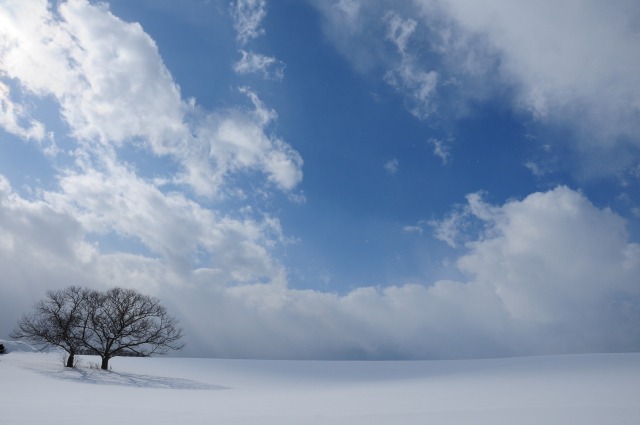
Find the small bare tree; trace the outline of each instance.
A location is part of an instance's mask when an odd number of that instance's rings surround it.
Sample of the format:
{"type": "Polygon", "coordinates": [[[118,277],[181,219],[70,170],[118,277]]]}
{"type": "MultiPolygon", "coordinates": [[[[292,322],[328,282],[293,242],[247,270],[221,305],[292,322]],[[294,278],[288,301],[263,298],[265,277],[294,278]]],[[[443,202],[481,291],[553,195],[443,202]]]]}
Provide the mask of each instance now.
{"type": "Polygon", "coordinates": [[[26,340],[43,349],[49,347],[59,347],[68,353],[66,367],[74,367],[74,357],[80,348],[84,346],[83,338],[86,332],[83,314],[86,312],[85,308],[89,293],[87,289],[76,286],[71,286],[65,289],[48,291],[45,298],[35,303],[33,310],[30,314],[25,314],[18,322],[16,329],[9,335],[13,338],[26,340]]]}
{"type": "Polygon", "coordinates": [[[177,321],[174,317],[170,316],[157,298],[148,296],[131,289],[113,288],[104,293],[94,292],[89,296],[87,305],[89,334],[84,338],[84,346],[101,357],[101,369],[108,369],[109,360],[115,356],[131,353],[143,356],[154,354],[164,354],[170,350],[182,349],[185,345],[179,342],[182,337],[182,329],[177,326],[177,321]]]}

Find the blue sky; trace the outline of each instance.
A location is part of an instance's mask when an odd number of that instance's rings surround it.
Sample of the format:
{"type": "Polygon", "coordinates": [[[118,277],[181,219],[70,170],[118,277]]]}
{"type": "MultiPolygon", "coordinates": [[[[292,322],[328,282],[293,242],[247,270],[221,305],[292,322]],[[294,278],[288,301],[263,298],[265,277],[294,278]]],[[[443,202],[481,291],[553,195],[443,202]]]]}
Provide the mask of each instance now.
{"type": "Polygon", "coordinates": [[[156,0],[70,1],[0,1],[0,248],[6,277],[0,286],[3,303],[0,334],[8,334],[19,314],[48,289],[75,284],[97,287],[126,286],[160,297],[185,326],[189,355],[284,358],[445,358],[640,349],[640,285],[640,44],[640,8],[632,2],[559,2],[428,0],[403,1],[315,0],[160,1],[156,0]]]}

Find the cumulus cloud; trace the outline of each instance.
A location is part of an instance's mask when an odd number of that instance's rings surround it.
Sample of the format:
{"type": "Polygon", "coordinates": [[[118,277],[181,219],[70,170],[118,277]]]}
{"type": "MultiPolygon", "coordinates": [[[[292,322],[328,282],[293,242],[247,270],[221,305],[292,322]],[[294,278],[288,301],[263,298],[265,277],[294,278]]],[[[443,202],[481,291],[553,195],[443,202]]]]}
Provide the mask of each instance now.
{"type": "MultiPolygon", "coordinates": [[[[636,350],[640,347],[640,335],[636,325],[640,315],[640,288],[637,278],[640,268],[640,245],[629,242],[623,219],[611,211],[597,208],[582,195],[564,186],[497,206],[486,204],[479,195],[470,195],[467,206],[469,217],[482,223],[475,239],[466,242],[464,251],[457,261],[458,268],[470,278],[466,281],[439,281],[432,284],[411,284],[381,288],[359,288],[343,295],[259,285],[215,289],[215,317],[234,317],[207,328],[211,336],[208,348],[217,355],[311,358],[420,358],[636,350]]],[[[202,301],[196,311],[204,311],[208,302],[202,301]]],[[[194,312],[191,321],[202,320],[202,316],[194,312]]],[[[198,334],[206,340],[205,331],[198,334]]]]}
{"type": "MultiPolygon", "coordinates": [[[[199,194],[218,195],[228,172],[245,171],[255,165],[268,174],[270,182],[288,191],[300,181],[302,162],[299,155],[283,141],[266,133],[266,127],[276,118],[253,94],[245,90],[256,109],[252,112],[240,107],[218,112],[202,111],[192,100],[182,101],[179,88],[164,65],[154,42],[137,23],[125,23],[113,15],[104,4],[95,6],[83,0],[72,0],[59,4],[60,19],[56,18],[45,2],[24,2],[5,5],[3,30],[0,34],[2,45],[2,75],[17,81],[25,95],[39,97],[52,96],[59,102],[62,117],[71,129],[72,136],[84,143],[83,149],[92,151],[94,141],[117,147],[142,140],[148,151],[157,156],[168,156],[182,166],[183,172],[172,178],[174,182],[188,184],[199,194]]],[[[2,123],[7,130],[25,137],[40,137],[44,130],[34,121],[30,128],[19,127],[17,118],[27,113],[22,105],[9,102],[4,94],[2,123]]]]}
{"type": "MultiPolygon", "coordinates": [[[[72,211],[63,201],[28,200],[15,193],[6,179],[1,179],[0,256],[7,278],[2,281],[3,298],[17,305],[40,295],[45,288],[66,286],[70,282],[93,286],[123,284],[160,296],[181,321],[187,332],[189,347],[186,354],[237,357],[290,358],[361,358],[375,359],[406,358],[445,358],[597,351],[624,351],[640,349],[640,334],[636,326],[640,316],[640,244],[630,243],[623,219],[610,210],[597,208],[580,193],[561,187],[496,206],[485,203],[479,195],[470,196],[466,208],[470,219],[481,223],[476,237],[465,242],[456,265],[469,278],[465,281],[446,280],[378,288],[364,287],[342,294],[288,288],[285,271],[265,257],[265,234],[277,239],[280,231],[277,222],[248,223],[240,220],[214,220],[211,213],[181,199],[165,198],[148,187],[139,195],[141,205],[121,206],[142,211],[126,215],[144,217],[149,206],[170,214],[173,209],[162,205],[167,202],[179,202],[185,224],[179,229],[162,229],[164,223],[149,223],[149,233],[158,232],[150,247],[162,246],[178,239],[162,232],[188,232],[203,250],[236,258],[222,260],[233,268],[207,266],[182,268],[173,266],[166,256],[199,251],[188,243],[171,248],[174,252],[157,256],[102,252],[99,244],[86,242],[88,208],[81,205],[72,211]],[[244,264],[253,280],[243,280],[244,264]],[[224,277],[229,269],[241,274],[224,277]],[[209,241],[221,249],[206,247],[209,241]]],[[[123,233],[140,225],[129,219],[101,219],[123,233]]],[[[3,332],[7,332],[17,313],[17,308],[2,309],[3,332]]],[[[86,203],[96,202],[100,195],[117,204],[117,196],[100,193],[86,203]]]]}
{"type": "Polygon", "coordinates": [[[155,151],[164,153],[175,140],[184,140],[186,129],[182,121],[183,111],[179,91],[157,53],[157,46],[138,24],[127,24],[112,15],[104,5],[94,6],[82,0],[61,3],[58,9],[61,18],[57,21],[45,2],[29,1],[4,5],[4,22],[1,38],[3,46],[2,61],[3,74],[18,81],[25,91],[40,96],[52,95],[59,101],[64,117],[76,137],[121,143],[131,137],[146,137],[155,151]]]}
{"type": "MultiPolygon", "coordinates": [[[[61,115],[77,144],[72,152],[77,169],[65,169],[60,182],[62,193],[48,195],[50,199],[65,199],[65,205],[75,205],[93,214],[89,229],[93,230],[98,222],[112,227],[118,232],[138,237],[156,251],[165,249],[169,243],[158,244],[154,239],[163,233],[143,235],[143,227],[110,222],[109,211],[117,212],[118,206],[127,210],[139,201],[149,199],[149,211],[129,211],[141,220],[153,218],[154,206],[163,205],[167,211],[193,208],[196,203],[163,192],[140,179],[133,168],[118,163],[118,150],[126,143],[145,148],[142,154],[169,158],[179,165],[179,171],[157,180],[177,184],[188,184],[198,194],[215,195],[225,192],[227,175],[256,170],[263,171],[273,186],[286,191],[293,189],[302,179],[300,155],[281,139],[267,132],[267,128],[276,118],[275,112],[266,107],[252,90],[241,88],[253,107],[231,107],[223,110],[206,111],[190,100],[182,101],[179,88],[164,65],[154,42],[137,23],[125,23],[114,16],[104,4],[93,5],[83,0],[60,2],[57,15],[45,1],[26,1],[2,5],[0,40],[2,44],[0,77],[13,81],[25,104],[10,100],[9,84],[0,83],[1,123],[6,130],[25,138],[43,138],[44,126],[30,117],[28,107],[30,100],[51,96],[59,103],[61,115]],[[27,118],[31,121],[30,128],[22,124],[27,118]]],[[[158,230],[173,219],[179,222],[185,217],[167,214],[158,230]]]]}
{"type": "Polygon", "coordinates": [[[201,263],[219,268],[218,279],[225,282],[242,282],[277,276],[279,271],[265,247],[282,239],[278,220],[267,219],[258,222],[250,218],[238,219],[221,215],[189,199],[179,192],[163,193],[153,184],[140,179],[132,170],[121,164],[109,162],[100,170],[90,168],[77,173],[70,173],[60,179],[60,192],[44,192],[44,198],[51,205],[75,218],[87,233],[104,234],[112,233],[139,241],[152,253],[178,268],[188,268],[201,263]]]}

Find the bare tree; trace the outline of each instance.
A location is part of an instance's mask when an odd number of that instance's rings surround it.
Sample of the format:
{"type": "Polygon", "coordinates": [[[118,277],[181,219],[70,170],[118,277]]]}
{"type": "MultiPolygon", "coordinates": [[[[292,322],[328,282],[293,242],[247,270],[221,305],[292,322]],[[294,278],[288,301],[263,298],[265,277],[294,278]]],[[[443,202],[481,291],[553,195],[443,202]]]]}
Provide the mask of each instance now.
{"type": "Polygon", "coordinates": [[[68,353],[66,367],[74,367],[74,355],[81,352],[99,355],[102,359],[101,368],[108,369],[109,360],[116,356],[134,354],[144,356],[155,354],[164,354],[170,350],[179,350],[185,345],[179,342],[183,336],[175,318],[169,315],[158,299],[142,294],[130,289],[115,288],[102,292],[74,286],[65,289],[48,291],[45,298],[35,304],[31,313],[23,316],[10,336],[17,339],[24,339],[41,347],[59,347],[68,353]]]}
{"type": "Polygon", "coordinates": [[[106,370],[110,359],[116,356],[131,353],[143,356],[154,354],[164,354],[170,350],[178,350],[185,346],[179,341],[182,337],[182,329],[177,326],[177,321],[174,317],[170,316],[157,298],[141,294],[131,289],[113,288],[104,293],[94,292],[89,296],[87,304],[88,319],[87,328],[91,331],[84,337],[84,346],[90,351],[99,355],[102,359],[101,368],[106,370]]]}
{"type": "Polygon", "coordinates": [[[89,290],[76,286],[71,286],[64,289],[47,291],[45,298],[35,303],[33,310],[30,314],[26,314],[19,320],[16,328],[10,336],[16,339],[24,339],[43,349],[49,347],[59,347],[68,353],[66,367],[74,367],[74,357],[84,344],[83,338],[86,332],[84,316],[86,303],[89,294],[89,290]]]}

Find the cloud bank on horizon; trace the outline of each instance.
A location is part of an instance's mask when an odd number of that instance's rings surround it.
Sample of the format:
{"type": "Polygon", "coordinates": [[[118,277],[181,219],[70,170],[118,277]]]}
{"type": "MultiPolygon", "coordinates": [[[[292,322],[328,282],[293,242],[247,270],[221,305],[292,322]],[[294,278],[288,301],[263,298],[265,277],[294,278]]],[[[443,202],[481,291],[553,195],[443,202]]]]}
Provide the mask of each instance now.
{"type": "MultiPolygon", "coordinates": [[[[0,336],[8,334],[20,314],[48,289],[77,284],[95,287],[128,286],[160,297],[186,328],[189,355],[229,357],[409,359],[474,357],[602,351],[640,350],[640,246],[637,233],[640,205],[640,55],[640,7],[626,1],[607,3],[493,1],[480,6],[459,1],[417,0],[398,6],[394,1],[306,1],[303,13],[315,19],[298,38],[273,23],[293,12],[263,0],[216,2],[207,10],[229,28],[214,35],[229,50],[195,52],[228,61],[225,74],[201,75],[194,65],[185,81],[174,75],[171,44],[144,21],[145,0],[124,5],[118,1],[0,1],[0,249],[0,336]],[[357,145],[341,120],[329,118],[348,98],[331,98],[328,104],[296,94],[297,84],[340,86],[346,72],[358,81],[364,97],[374,107],[396,108],[383,116],[394,129],[411,119],[422,133],[424,158],[400,143],[377,152],[387,141],[370,136],[368,146],[357,145]],[[500,121],[483,121],[485,106],[509,112],[524,140],[536,139],[534,147],[521,150],[524,160],[491,150],[520,143],[506,138],[498,146],[480,133],[466,146],[461,123],[485,122],[479,130],[503,126],[500,121]],[[383,220],[372,208],[366,193],[399,192],[412,198],[383,222],[356,235],[367,239],[361,250],[330,241],[343,230],[383,220]],[[526,177],[517,178],[495,164],[497,176],[469,177],[474,163],[494,161],[517,166],[526,177]],[[335,132],[336,141],[315,139],[317,130],[293,119],[296,108],[335,132]],[[425,169],[451,196],[416,201],[424,191],[425,169]],[[326,214],[327,194],[345,191],[341,198],[358,205],[351,211],[326,214]],[[348,175],[368,186],[359,193],[337,172],[350,150],[358,153],[348,175]],[[194,80],[197,88],[220,83],[217,100],[184,95],[194,80]],[[414,256],[410,276],[377,273],[414,256]],[[319,40],[325,52],[301,55],[300,44],[319,40]],[[379,175],[357,176],[358,164],[370,163],[379,175]],[[396,252],[379,256],[371,246],[393,246],[396,252]],[[379,281],[366,281],[367,269],[375,269],[379,281]],[[477,146],[485,146],[479,156],[464,160],[477,146]],[[328,164],[324,150],[341,152],[328,164]],[[501,200],[490,200],[494,190],[507,193],[501,200]],[[404,215],[405,205],[418,205],[411,216],[404,215]],[[440,264],[438,272],[425,271],[425,264],[440,264]],[[327,259],[319,267],[309,252],[327,259]],[[336,63],[313,63],[314,58],[329,58],[336,63]],[[349,273],[336,266],[347,258],[349,273]],[[305,60],[318,74],[302,69],[305,60]]],[[[192,15],[176,15],[177,9],[167,15],[197,27],[192,15]]],[[[185,9],[207,6],[188,3],[185,9]]]]}

